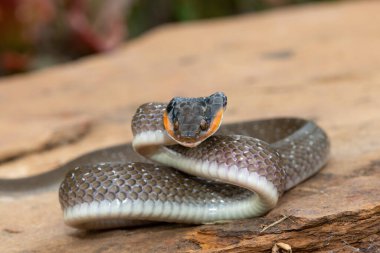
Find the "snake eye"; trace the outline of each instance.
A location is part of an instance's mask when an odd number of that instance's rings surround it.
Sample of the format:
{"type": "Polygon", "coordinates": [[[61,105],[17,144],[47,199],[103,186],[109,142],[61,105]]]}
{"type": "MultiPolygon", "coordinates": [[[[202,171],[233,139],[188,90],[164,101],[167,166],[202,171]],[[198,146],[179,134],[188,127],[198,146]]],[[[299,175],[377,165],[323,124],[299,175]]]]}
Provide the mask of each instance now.
{"type": "Polygon", "coordinates": [[[173,127],[175,131],[179,129],[179,124],[178,120],[175,120],[173,127]]]}
{"type": "Polygon", "coordinates": [[[175,107],[176,101],[175,103],[175,98],[173,98],[168,104],[166,108],[167,113],[171,113],[174,107],[175,107]]]}
{"type": "Polygon", "coordinates": [[[205,119],[202,119],[200,123],[200,126],[201,130],[205,131],[206,130],[208,129],[209,125],[205,119]]]}

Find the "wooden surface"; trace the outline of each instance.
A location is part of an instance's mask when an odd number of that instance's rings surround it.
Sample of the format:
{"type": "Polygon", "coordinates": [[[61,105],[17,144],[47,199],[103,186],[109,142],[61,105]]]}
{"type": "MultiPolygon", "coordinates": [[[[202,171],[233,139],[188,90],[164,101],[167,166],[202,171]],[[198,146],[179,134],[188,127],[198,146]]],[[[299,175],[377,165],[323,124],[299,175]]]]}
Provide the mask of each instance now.
{"type": "Polygon", "coordinates": [[[7,178],[27,176],[51,169],[87,151],[131,140],[130,121],[137,106],[148,101],[167,101],[174,96],[204,96],[220,90],[228,95],[229,105],[224,122],[279,116],[297,116],[315,119],[328,133],[332,141],[331,159],[326,167],[314,177],[285,194],[276,208],[264,217],[223,224],[196,226],[186,226],[175,224],[161,224],[149,227],[88,233],[67,227],[63,223],[56,192],[49,192],[21,198],[0,196],[0,252],[198,252],[267,252],[278,242],[287,243],[296,252],[380,252],[380,27],[380,1],[350,1],[289,8],[227,19],[163,26],[109,54],[85,59],[77,62],[33,73],[0,80],[0,177],[7,178]],[[276,220],[280,222],[261,231],[276,220]]]}

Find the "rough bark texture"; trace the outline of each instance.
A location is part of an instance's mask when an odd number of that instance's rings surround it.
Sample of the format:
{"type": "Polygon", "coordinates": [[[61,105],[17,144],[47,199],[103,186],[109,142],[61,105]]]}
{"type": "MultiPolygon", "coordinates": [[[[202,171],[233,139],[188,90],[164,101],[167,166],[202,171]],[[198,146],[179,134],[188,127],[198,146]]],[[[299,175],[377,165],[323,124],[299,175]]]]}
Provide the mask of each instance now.
{"type": "Polygon", "coordinates": [[[69,228],[63,223],[56,192],[49,192],[21,198],[4,197],[0,198],[0,252],[250,252],[267,252],[278,242],[287,243],[296,252],[380,252],[380,66],[380,1],[351,1],[289,8],[227,19],[161,27],[109,54],[86,59],[78,62],[25,75],[0,80],[0,109],[1,113],[0,136],[0,176],[6,178],[27,176],[51,169],[81,154],[94,149],[131,140],[130,122],[136,106],[148,101],[167,101],[173,96],[194,96],[207,95],[218,90],[223,91],[229,96],[229,106],[225,118],[225,122],[279,116],[297,116],[315,119],[328,133],[332,141],[331,159],[326,167],[314,177],[285,194],[276,208],[264,217],[221,224],[197,226],[163,224],[147,227],[88,233],[69,228]]]}

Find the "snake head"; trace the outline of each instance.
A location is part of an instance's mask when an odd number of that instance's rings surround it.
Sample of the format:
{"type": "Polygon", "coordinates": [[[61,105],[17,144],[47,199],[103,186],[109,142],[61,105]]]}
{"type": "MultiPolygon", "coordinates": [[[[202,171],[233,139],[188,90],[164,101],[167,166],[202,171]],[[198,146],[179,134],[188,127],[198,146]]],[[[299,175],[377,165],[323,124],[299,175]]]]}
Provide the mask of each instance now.
{"type": "Polygon", "coordinates": [[[177,142],[177,143],[187,147],[194,147],[215,133],[218,129],[222,121],[223,116],[227,103],[227,97],[221,92],[217,92],[207,97],[191,98],[175,97],[169,102],[163,115],[163,121],[165,129],[170,137],[177,142]]]}

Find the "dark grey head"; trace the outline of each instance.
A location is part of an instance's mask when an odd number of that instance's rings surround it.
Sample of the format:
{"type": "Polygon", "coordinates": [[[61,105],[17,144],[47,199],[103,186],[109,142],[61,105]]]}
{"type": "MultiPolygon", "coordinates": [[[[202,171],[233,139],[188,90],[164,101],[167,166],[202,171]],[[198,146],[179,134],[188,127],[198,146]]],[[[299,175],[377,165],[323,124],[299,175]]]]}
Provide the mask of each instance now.
{"type": "Polygon", "coordinates": [[[227,104],[227,97],[221,92],[217,92],[207,97],[189,98],[175,97],[168,104],[163,116],[164,125],[167,132],[175,141],[182,145],[189,147],[194,147],[216,132],[220,125],[222,120],[223,114],[227,104]]]}

